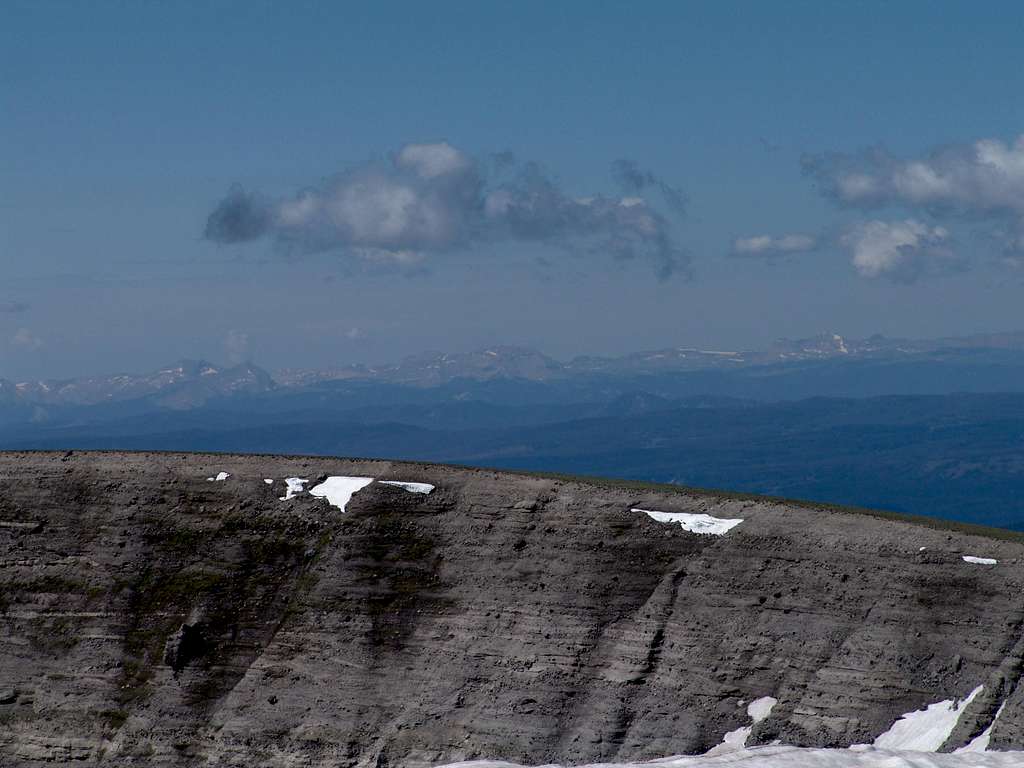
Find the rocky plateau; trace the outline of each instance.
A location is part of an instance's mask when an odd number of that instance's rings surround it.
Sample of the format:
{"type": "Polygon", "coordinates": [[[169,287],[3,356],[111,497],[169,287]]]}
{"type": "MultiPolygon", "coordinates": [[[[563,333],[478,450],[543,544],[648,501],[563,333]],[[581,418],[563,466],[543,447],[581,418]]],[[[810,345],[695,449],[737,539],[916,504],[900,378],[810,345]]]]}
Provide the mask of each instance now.
{"type": "Polygon", "coordinates": [[[871,743],[904,715],[950,699],[963,709],[937,750],[952,753],[987,732],[992,750],[1024,749],[1024,537],[1008,532],[849,509],[664,486],[373,460],[219,454],[14,452],[0,454],[0,766],[91,764],[165,766],[427,766],[483,758],[527,764],[641,760],[708,751],[739,728],[752,727],[746,743],[836,748],[871,743]],[[637,509],[742,520],[721,535],[697,534],[637,509]],[[331,477],[371,478],[343,505],[311,492],[331,477]],[[748,705],[769,696],[778,702],[752,726],[748,705]]]}

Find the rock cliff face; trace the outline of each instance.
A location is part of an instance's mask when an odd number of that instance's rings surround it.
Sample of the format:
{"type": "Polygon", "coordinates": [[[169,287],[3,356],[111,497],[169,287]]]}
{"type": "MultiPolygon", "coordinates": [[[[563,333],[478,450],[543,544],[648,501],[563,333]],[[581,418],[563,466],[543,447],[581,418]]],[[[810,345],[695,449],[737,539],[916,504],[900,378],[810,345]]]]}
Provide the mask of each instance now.
{"type": "Polygon", "coordinates": [[[764,696],[779,700],[747,742],[826,746],[871,742],[902,714],[982,688],[966,707],[942,750],[959,748],[990,726],[993,748],[1024,748],[1024,544],[1020,539],[840,510],[613,483],[593,483],[428,465],[334,459],[166,454],[0,454],[0,765],[27,766],[82,760],[117,765],[418,766],[481,756],[527,763],[639,759],[705,751],[750,722],[745,705],[764,696]],[[307,490],[334,474],[436,485],[429,495],[374,481],[355,493],[344,511],[304,491],[285,501],[285,477],[307,478],[307,490]],[[697,535],[633,508],[744,519],[723,536],[697,535]],[[963,556],[997,559],[996,565],[964,561],[963,556]]]}

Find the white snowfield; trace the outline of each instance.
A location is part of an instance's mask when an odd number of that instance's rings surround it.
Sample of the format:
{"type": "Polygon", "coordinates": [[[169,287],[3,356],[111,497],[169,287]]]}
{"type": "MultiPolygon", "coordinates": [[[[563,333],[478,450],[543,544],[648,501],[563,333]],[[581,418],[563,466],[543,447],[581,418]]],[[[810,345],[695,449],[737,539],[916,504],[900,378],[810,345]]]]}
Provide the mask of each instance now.
{"type": "Polygon", "coordinates": [[[309,490],[310,494],[316,497],[326,498],[329,503],[343,511],[353,495],[360,490],[374,481],[373,477],[369,477],[330,476],[323,482],[309,490]]]}
{"type": "Polygon", "coordinates": [[[230,473],[222,471],[215,476],[207,477],[207,481],[225,481],[229,476],[230,478],[230,473]]]}
{"type": "MultiPolygon", "coordinates": [[[[310,495],[326,499],[329,503],[343,511],[354,494],[374,481],[373,477],[343,476],[328,476],[325,481],[309,489],[310,495]]],[[[387,480],[383,480],[379,483],[400,488],[412,493],[428,494],[435,490],[435,486],[425,483],[387,480]]],[[[285,496],[280,497],[280,501],[286,501],[304,492],[304,485],[310,481],[304,478],[292,477],[285,479],[287,489],[285,496]]],[[[268,484],[272,484],[273,480],[268,478],[263,481],[268,484]]]]}
{"type": "Polygon", "coordinates": [[[409,492],[423,494],[425,495],[431,493],[436,487],[426,483],[383,480],[377,481],[382,484],[401,488],[409,492]]]}
{"type": "MultiPolygon", "coordinates": [[[[870,747],[843,749],[825,749],[778,746],[766,746],[743,749],[729,754],[672,757],[650,761],[590,764],[577,768],[1022,768],[1024,764],[1024,752],[994,752],[945,754],[881,749],[870,747]]],[[[525,768],[518,764],[500,761],[479,760],[446,764],[445,768],[525,768]]],[[[539,768],[564,768],[553,764],[549,764],[539,768]]]]}
{"type": "Polygon", "coordinates": [[[286,485],[286,495],[280,498],[281,501],[286,501],[303,492],[303,486],[310,481],[307,479],[296,477],[290,477],[285,479],[286,485]]]}
{"type": "Polygon", "coordinates": [[[679,523],[684,530],[695,533],[721,536],[744,521],[743,519],[733,519],[717,518],[706,514],[694,513],[672,513],[636,508],[632,508],[631,512],[644,513],[658,522],[671,523],[679,523]]]}
{"type": "Polygon", "coordinates": [[[966,555],[962,557],[963,561],[968,563],[986,565],[995,565],[999,562],[994,558],[979,557],[966,555]]]}
{"type": "Polygon", "coordinates": [[[950,699],[929,705],[924,709],[905,714],[891,726],[889,730],[877,737],[873,742],[875,747],[886,749],[909,750],[927,752],[934,752],[941,748],[952,732],[963,712],[976,696],[982,692],[984,686],[978,686],[965,698],[958,703],[950,699]]]}

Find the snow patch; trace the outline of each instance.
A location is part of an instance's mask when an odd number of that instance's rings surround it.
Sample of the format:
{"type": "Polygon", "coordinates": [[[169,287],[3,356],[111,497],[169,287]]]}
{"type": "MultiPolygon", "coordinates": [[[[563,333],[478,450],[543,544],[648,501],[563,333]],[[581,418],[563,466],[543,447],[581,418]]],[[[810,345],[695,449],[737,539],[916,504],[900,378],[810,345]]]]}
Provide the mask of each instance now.
{"type": "Polygon", "coordinates": [[[322,483],[310,489],[309,493],[314,496],[324,498],[332,505],[344,511],[347,504],[353,495],[366,486],[373,482],[374,478],[341,476],[330,476],[322,483]]]}
{"type": "Polygon", "coordinates": [[[286,485],[286,495],[280,498],[281,501],[286,501],[303,492],[303,486],[310,481],[307,479],[296,477],[290,477],[285,479],[286,485]]]}
{"type": "Polygon", "coordinates": [[[750,703],[747,708],[747,713],[753,719],[754,725],[767,718],[775,705],[779,702],[773,697],[767,696],[755,700],[750,703]]]}
{"type": "Polygon", "coordinates": [[[991,558],[971,556],[966,555],[962,557],[963,561],[968,563],[986,565],[995,565],[999,562],[995,559],[991,558]]]}
{"type": "Polygon", "coordinates": [[[955,750],[955,754],[964,753],[987,752],[989,747],[992,733],[995,724],[1004,710],[1006,703],[1004,700],[997,711],[992,721],[984,731],[973,739],[966,745],[955,750]]]}
{"type": "Polygon", "coordinates": [[[766,696],[752,701],[747,707],[747,713],[753,721],[751,725],[736,729],[725,734],[722,743],[714,747],[705,754],[711,756],[737,752],[742,750],[751,734],[754,726],[768,717],[772,709],[777,703],[777,698],[766,696]]]}
{"type": "Polygon", "coordinates": [[[272,485],[274,481],[272,478],[265,478],[264,481],[265,484],[272,485]]]}
{"type": "Polygon", "coordinates": [[[396,481],[382,480],[379,482],[382,484],[401,488],[409,492],[423,494],[430,494],[436,487],[428,483],[396,481]]]}
{"type": "Polygon", "coordinates": [[[229,476],[230,478],[230,473],[222,471],[215,476],[207,477],[207,481],[225,481],[229,476]]]}
{"type": "Polygon", "coordinates": [[[979,693],[983,690],[983,686],[978,686],[964,699],[957,704],[954,700],[946,700],[929,705],[925,709],[907,713],[895,722],[890,729],[875,739],[874,746],[885,749],[906,750],[925,752],[936,752],[949,737],[963,712],[979,693]]]}
{"type": "Polygon", "coordinates": [[[732,519],[718,518],[705,514],[683,513],[670,513],[636,508],[632,508],[632,512],[644,513],[656,521],[668,523],[678,522],[684,530],[695,533],[721,536],[744,521],[743,519],[732,519]]]}
{"type": "MultiPolygon", "coordinates": [[[[599,768],[1021,768],[1024,752],[993,753],[934,754],[876,749],[871,747],[859,749],[829,749],[780,746],[766,746],[747,749],[725,755],[679,756],[644,762],[601,763],[599,768]]],[[[503,761],[475,760],[448,764],[442,768],[524,768],[518,764],[503,761]]],[[[598,768],[594,763],[577,768],[598,768]]],[[[544,768],[561,768],[550,764],[544,768]]]]}

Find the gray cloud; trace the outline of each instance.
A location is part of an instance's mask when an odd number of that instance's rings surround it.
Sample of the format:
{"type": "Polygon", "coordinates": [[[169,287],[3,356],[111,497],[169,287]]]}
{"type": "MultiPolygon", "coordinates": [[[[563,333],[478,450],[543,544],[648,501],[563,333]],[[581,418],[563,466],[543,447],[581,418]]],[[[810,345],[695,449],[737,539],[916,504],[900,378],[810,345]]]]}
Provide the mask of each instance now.
{"type": "Polygon", "coordinates": [[[923,158],[903,159],[877,148],[854,154],[833,153],[803,157],[803,170],[820,184],[823,192],[844,205],[872,208],[896,204],[938,213],[952,213],[980,216],[1006,216],[1017,218],[1024,216],[1024,134],[1010,144],[997,139],[983,139],[968,145],[954,145],[936,149],[923,158]]]}
{"type": "Polygon", "coordinates": [[[372,263],[405,266],[420,263],[426,256],[482,244],[505,241],[537,243],[583,253],[607,253],[618,259],[644,259],[652,262],[659,277],[665,278],[689,263],[684,251],[674,241],[669,220],[639,193],[653,185],[675,211],[682,196],[672,188],[628,163],[620,167],[635,195],[627,197],[573,197],[564,192],[535,164],[517,164],[508,154],[491,164],[511,169],[505,181],[491,180],[484,166],[451,145],[443,143],[405,145],[386,161],[351,169],[286,199],[269,200],[234,186],[208,217],[204,237],[221,244],[243,243],[268,238],[284,249],[311,252],[339,250],[372,263]]]}
{"type": "Polygon", "coordinates": [[[731,255],[741,257],[748,257],[771,258],[812,251],[818,247],[818,238],[812,235],[795,233],[780,235],[758,235],[734,240],[731,251],[731,255]]]}
{"type": "Polygon", "coordinates": [[[15,301],[8,302],[0,302],[0,314],[20,314],[27,311],[31,308],[27,303],[15,301]]]}
{"type": "Polygon", "coordinates": [[[246,192],[241,186],[236,184],[208,216],[204,234],[206,238],[220,243],[242,242],[254,240],[266,235],[270,229],[273,217],[271,207],[268,203],[254,195],[246,192]]]}
{"type": "Polygon", "coordinates": [[[686,194],[679,188],[668,183],[648,170],[641,170],[634,161],[626,159],[618,159],[612,165],[612,174],[617,183],[629,194],[639,195],[649,189],[656,189],[670,208],[680,214],[685,213],[687,202],[686,194]]]}
{"type": "Polygon", "coordinates": [[[953,250],[950,232],[942,226],[930,226],[914,218],[891,222],[872,220],[856,225],[841,238],[841,244],[849,250],[853,266],[862,276],[870,278],[885,277],[897,282],[910,283],[923,276],[957,271],[964,267],[964,263],[953,250]]]}

